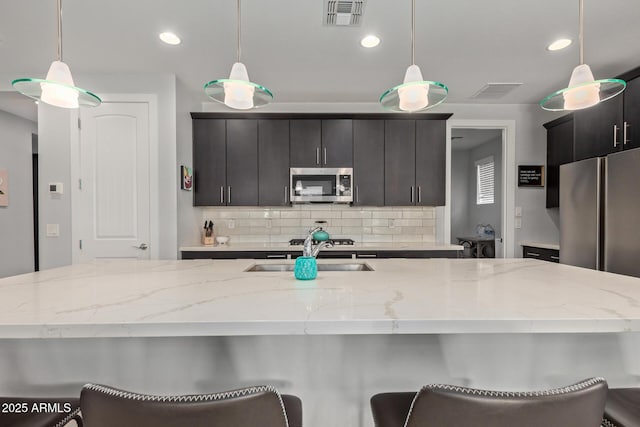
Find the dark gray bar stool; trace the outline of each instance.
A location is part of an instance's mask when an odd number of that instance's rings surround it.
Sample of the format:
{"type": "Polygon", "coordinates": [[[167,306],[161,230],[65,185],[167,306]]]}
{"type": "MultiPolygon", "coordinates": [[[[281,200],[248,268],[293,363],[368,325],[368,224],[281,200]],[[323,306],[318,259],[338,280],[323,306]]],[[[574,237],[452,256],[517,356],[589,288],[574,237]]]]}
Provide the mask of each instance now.
{"type": "Polygon", "coordinates": [[[618,388],[616,389],[610,389],[607,396],[604,413],[603,427],[640,427],[640,388],[618,388]]]}
{"type": "Polygon", "coordinates": [[[457,386],[437,384],[424,386],[418,393],[408,392],[378,394],[372,397],[371,404],[376,427],[542,427],[600,427],[602,420],[607,391],[607,382],[601,378],[592,378],[566,387],[543,391],[531,392],[512,392],[481,390],[457,386]]]}
{"type": "Polygon", "coordinates": [[[0,407],[3,409],[0,412],[0,426],[5,427],[62,427],[74,419],[79,427],[83,426],[79,413],[80,402],[78,398],[38,398],[0,397],[0,407]]]}
{"type": "Polygon", "coordinates": [[[301,427],[302,423],[301,401],[297,397],[289,395],[282,396],[271,386],[258,386],[212,394],[207,394],[172,396],[158,396],[133,393],[97,384],[88,384],[83,387],[80,400],[81,411],[85,427],[174,427],[178,425],[193,427],[301,427]]]}

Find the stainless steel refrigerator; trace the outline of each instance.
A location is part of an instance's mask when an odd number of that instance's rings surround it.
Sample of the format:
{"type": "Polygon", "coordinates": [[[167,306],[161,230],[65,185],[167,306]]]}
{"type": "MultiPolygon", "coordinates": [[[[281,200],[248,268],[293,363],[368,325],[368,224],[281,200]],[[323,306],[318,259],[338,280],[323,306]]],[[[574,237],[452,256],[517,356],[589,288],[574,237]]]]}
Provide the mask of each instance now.
{"type": "Polygon", "coordinates": [[[589,159],[560,166],[560,262],[566,264],[640,277],[640,148],[612,154],[605,157],[589,159]]]}

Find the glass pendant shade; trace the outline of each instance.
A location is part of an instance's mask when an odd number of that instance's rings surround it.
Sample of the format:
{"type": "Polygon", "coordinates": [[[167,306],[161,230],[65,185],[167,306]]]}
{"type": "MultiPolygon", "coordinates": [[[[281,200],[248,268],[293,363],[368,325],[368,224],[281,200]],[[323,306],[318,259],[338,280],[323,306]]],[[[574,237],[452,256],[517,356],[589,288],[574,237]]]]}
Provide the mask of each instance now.
{"type": "Polygon", "coordinates": [[[101,105],[101,99],[96,95],[90,92],[75,86],[70,70],[66,63],[59,61],[53,61],[47,74],[46,79],[26,78],[17,79],[12,82],[14,88],[24,95],[51,105],[64,108],[77,108],[80,106],[89,106],[93,107],[101,105]]]}
{"type": "Polygon", "coordinates": [[[390,89],[383,93],[379,100],[383,108],[394,111],[405,112],[414,112],[431,108],[441,103],[446,99],[448,93],[448,89],[443,83],[422,80],[422,75],[419,67],[415,64],[408,67],[402,84],[390,89]]]}
{"type": "Polygon", "coordinates": [[[268,89],[258,84],[249,81],[247,69],[243,63],[237,62],[233,64],[229,79],[220,79],[211,81],[204,86],[205,92],[211,99],[224,104],[231,108],[236,109],[245,110],[266,105],[273,100],[273,95],[268,89]]]}
{"type": "Polygon", "coordinates": [[[550,111],[573,111],[588,108],[598,104],[615,96],[622,92],[626,86],[626,82],[619,79],[607,79],[595,80],[590,68],[587,64],[581,64],[574,68],[568,87],[564,89],[557,91],[543,99],[540,104],[543,109],[550,111]]]}

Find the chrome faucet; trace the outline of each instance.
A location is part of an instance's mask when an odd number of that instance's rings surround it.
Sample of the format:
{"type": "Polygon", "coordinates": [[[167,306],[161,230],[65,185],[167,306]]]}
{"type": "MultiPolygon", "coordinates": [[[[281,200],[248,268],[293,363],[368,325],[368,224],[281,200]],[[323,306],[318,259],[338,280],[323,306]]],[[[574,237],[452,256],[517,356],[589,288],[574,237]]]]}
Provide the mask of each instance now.
{"type": "Polygon", "coordinates": [[[314,248],[313,245],[313,234],[318,231],[322,229],[322,227],[316,227],[311,229],[305,239],[303,246],[303,256],[308,257],[316,257],[320,251],[322,249],[326,247],[333,247],[333,244],[327,241],[322,241],[318,243],[314,248]]]}

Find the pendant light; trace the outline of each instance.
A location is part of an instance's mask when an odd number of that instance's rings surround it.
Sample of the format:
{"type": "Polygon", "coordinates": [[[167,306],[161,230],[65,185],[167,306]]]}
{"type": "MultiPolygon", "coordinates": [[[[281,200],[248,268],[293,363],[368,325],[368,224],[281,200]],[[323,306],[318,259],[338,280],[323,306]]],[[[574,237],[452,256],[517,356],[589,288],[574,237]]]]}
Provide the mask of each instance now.
{"type": "Polygon", "coordinates": [[[62,51],[62,0],[57,0],[57,60],[52,62],[46,77],[46,79],[28,78],[22,78],[14,80],[12,84],[15,89],[24,95],[51,105],[64,108],[77,108],[80,106],[89,106],[93,107],[101,105],[101,99],[94,94],[84,89],[75,86],[70,70],[67,64],[63,62],[62,51]]]}
{"type": "Polygon", "coordinates": [[[407,68],[404,79],[403,84],[393,87],[382,94],[379,101],[383,108],[395,111],[408,112],[412,112],[429,109],[441,103],[446,99],[448,92],[448,88],[443,83],[431,81],[424,81],[422,75],[420,68],[415,64],[415,0],[412,1],[411,46],[411,58],[412,64],[407,68]]]}
{"type": "Polygon", "coordinates": [[[626,82],[620,79],[607,79],[595,80],[589,66],[584,63],[584,0],[579,0],[579,24],[580,64],[573,71],[567,88],[557,91],[546,97],[539,103],[543,109],[551,111],[570,111],[583,109],[591,107],[601,102],[609,99],[621,93],[626,88],[626,82]]]}
{"type": "Polygon", "coordinates": [[[234,109],[246,110],[265,105],[269,103],[273,100],[273,94],[265,87],[250,81],[246,67],[240,60],[241,54],[241,9],[240,0],[237,0],[237,62],[233,64],[230,74],[229,79],[219,79],[211,81],[204,86],[205,92],[210,98],[227,106],[234,109]]]}

